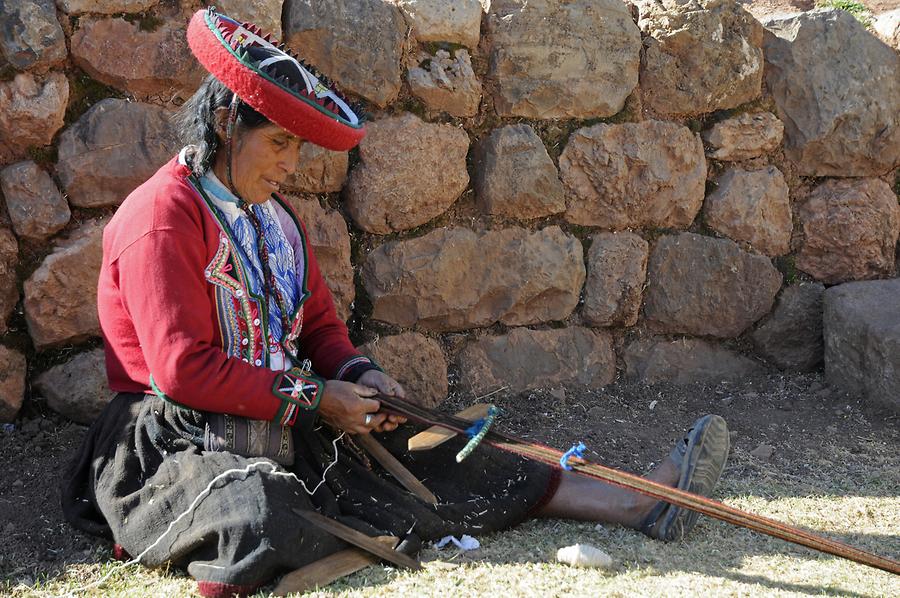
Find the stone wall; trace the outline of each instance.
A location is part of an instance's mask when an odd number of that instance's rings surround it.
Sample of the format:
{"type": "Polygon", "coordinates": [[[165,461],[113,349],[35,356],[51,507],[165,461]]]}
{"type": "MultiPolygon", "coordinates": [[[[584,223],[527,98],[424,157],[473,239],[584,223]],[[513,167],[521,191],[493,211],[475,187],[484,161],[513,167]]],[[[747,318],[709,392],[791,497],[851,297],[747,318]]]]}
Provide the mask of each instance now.
{"type": "MultiPolygon", "coordinates": [[[[357,150],[340,154],[305,145],[289,196],[305,220],[340,314],[348,320],[355,340],[428,404],[439,404],[453,388],[478,396],[505,387],[514,393],[536,388],[603,386],[622,376],[651,382],[731,379],[774,368],[805,371],[822,367],[823,345],[823,296],[828,285],[895,277],[900,214],[897,173],[900,162],[900,75],[895,14],[878,20],[882,41],[845,11],[821,10],[759,21],[734,0],[493,0],[256,0],[219,2],[219,10],[272,29],[370,110],[368,134],[357,150]]],[[[0,421],[12,421],[28,402],[41,400],[70,419],[88,422],[108,400],[95,306],[102,226],[125,196],[180,148],[169,118],[204,76],[183,40],[187,19],[201,5],[197,0],[19,0],[0,3],[0,345],[0,421]]]]}

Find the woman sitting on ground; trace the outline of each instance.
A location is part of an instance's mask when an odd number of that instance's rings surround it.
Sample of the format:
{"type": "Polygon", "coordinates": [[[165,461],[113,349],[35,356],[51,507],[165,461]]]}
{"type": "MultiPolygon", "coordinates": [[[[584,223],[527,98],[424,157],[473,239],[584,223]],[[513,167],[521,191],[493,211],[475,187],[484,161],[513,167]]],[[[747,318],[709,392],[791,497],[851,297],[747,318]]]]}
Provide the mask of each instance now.
{"type": "MultiPolygon", "coordinates": [[[[448,535],[481,534],[507,528],[529,517],[562,517],[623,524],[664,540],[680,539],[695,524],[696,514],[640,495],[482,446],[460,465],[453,459],[463,440],[456,439],[414,459],[403,448],[413,429],[401,417],[382,414],[375,394],[404,397],[402,386],[354,348],[336,312],[301,222],[277,189],[295,171],[302,142],[344,151],[356,144],[365,132],[354,111],[309,68],[264,40],[254,27],[241,25],[209,9],[197,12],[189,28],[189,45],[211,74],[181,111],[180,124],[188,146],[125,200],[104,231],[98,301],[110,387],[118,393],[89,431],[81,453],[64,483],[63,512],[77,528],[112,538],[118,549],[153,567],[167,563],[185,568],[205,595],[246,594],[277,576],[343,549],[347,545],[295,513],[295,509],[313,509],[370,536],[387,535],[428,541],[448,535]],[[351,438],[372,432],[387,433],[378,437],[439,499],[436,506],[415,497],[372,462],[351,438]]],[[[728,451],[728,434],[722,418],[708,416],[699,420],[649,479],[708,495],[720,476],[728,451]]]]}

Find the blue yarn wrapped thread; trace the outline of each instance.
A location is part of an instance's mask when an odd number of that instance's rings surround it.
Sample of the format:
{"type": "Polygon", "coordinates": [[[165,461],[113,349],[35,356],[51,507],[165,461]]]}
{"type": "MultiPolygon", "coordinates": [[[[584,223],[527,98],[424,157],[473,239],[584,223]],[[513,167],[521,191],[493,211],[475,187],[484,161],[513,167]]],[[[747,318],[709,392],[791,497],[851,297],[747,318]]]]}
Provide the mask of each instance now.
{"type": "Polygon", "coordinates": [[[572,456],[583,459],[583,454],[587,447],[581,441],[577,445],[573,445],[569,450],[564,453],[560,459],[560,464],[563,469],[569,471],[573,469],[568,463],[569,458],[574,457],[572,456]]]}
{"type": "Polygon", "coordinates": [[[459,463],[470,455],[473,451],[484,438],[500,411],[496,406],[491,405],[485,418],[482,418],[473,423],[465,432],[471,438],[456,456],[456,462],[459,463]]]}

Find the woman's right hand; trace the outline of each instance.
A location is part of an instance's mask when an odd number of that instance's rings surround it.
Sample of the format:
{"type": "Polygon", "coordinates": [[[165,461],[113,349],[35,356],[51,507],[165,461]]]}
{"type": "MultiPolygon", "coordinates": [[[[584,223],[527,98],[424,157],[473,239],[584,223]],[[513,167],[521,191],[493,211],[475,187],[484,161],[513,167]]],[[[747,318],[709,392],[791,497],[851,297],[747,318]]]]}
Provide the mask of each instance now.
{"type": "Polygon", "coordinates": [[[376,395],[378,390],[349,382],[337,380],[328,380],[325,384],[322,397],[319,404],[319,413],[326,422],[351,434],[364,434],[381,425],[388,415],[375,413],[381,408],[379,401],[368,398],[376,395]],[[367,423],[366,419],[371,413],[371,417],[367,423]]]}

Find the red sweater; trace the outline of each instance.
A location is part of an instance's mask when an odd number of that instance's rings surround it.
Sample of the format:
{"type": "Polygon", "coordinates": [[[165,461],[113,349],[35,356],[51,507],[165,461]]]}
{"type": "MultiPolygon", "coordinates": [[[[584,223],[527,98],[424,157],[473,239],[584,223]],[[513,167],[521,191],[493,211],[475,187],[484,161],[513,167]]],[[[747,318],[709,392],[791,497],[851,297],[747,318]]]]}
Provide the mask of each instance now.
{"type": "Polygon", "coordinates": [[[296,265],[305,278],[287,345],[296,345],[299,358],[310,358],[315,374],[295,369],[278,373],[268,368],[266,301],[249,292],[239,260],[233,255],[231,238],[218,221],[188,169],[174,158],[126,198],[103,233],[103,260],[98,285],[98,310],[106,348],[106,367],[112,391],[155,393],[176,403],[195,409],[294,424],[298,415],[315,411],[325,379],[357,379],[362,372],[378,366],[359,354],[349,340],[346,325],[337,317],[329,291],[306,241],[305,230],[288,203],[277,197],[283,225],[293,223],[297,230],[284,232],[293,245],[296,265]],[[239,347],[228,356],[223,347],[239,347]]]}

